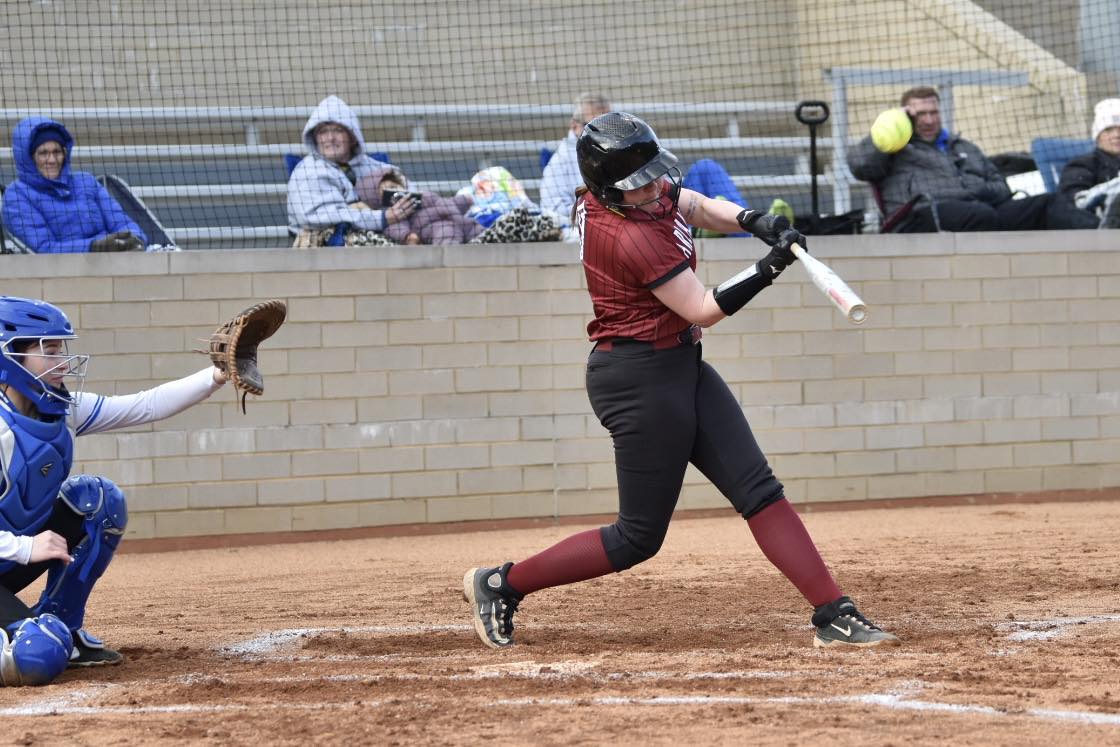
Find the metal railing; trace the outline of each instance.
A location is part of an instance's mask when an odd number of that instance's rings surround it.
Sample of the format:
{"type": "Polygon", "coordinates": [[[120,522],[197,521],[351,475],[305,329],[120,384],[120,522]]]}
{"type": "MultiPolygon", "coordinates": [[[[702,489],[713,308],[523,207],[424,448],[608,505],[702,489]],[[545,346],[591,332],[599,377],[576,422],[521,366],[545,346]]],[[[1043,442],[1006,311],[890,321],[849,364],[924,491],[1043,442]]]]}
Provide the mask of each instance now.
{"type": "MultiPolygon", "coordinates": [[[[220,124],[237,122],[242,126],[246,145],[260,145],[260,125],[267,122],[305,122],[314,107],[300,106],[278,107],[139,107],[123,108],[95,107],[38,109],[16,108],[0,109],[0,122],[11,124],[26,116],[47,116],[66,123],[79,122],[148,123],[181,122],[220,124]]],[[[538,118],[563,122],[572,112],[572,104],[519,105],[482,103],[466,105],[352,105],[352,109],[361,120],[384,120],[409,123],[412,141],[426,141],[426,126],[432,122],[486,121],[498,118],[538,118]]],[[[739,117],[745,115],[792,113],[797,102],[785,101],[739,101],[733,102],[622,102],[613,104],[615,109],[641,115],[657,115],[661,119],[672,117],[720,117],[728,137],[738,137],[740,130],[739,117]]]]}
{"type": "MultiPolygon", "coordinates": [[[[305,154],[303,143],[260,144],[258,126],[264,122],[287,121],[302,123],[311,111],[309,107],[154,107],[127,108],[90,107],[38,110],[0,109],[0,120],[12,122],[29,115],[49,116],[63,122],[162,123],[184,122],[209,123],[212,132],[236,122],[245,126],[245,144],[195,144],[76,146],[73,155],[78,161],[122,162],[240,158],[281,160],[288,153],[305,154]]],[[[395,159],[459,156],[466,154],[478,157],[480,166],[506,156],[537,156],[542,149],[555,147],[556,140],[428,140],[425,124],[438,121],[486,120],[509,116],[543,118],[563,122],[571,113],[571,105],[482,105],[352,106],[362,120],[411,121],[411,140],[366,142],[367,152],[387,152],[395,159]]],[[[748,101],[700,103],[618,103],[615,108],[643,115],[656,115],[657,119],[704,116],[723,118],[726,137],[666,138],[662,142],[669,149],[679,153],[730,154],[755,153],[793,154],[798,161],[793,173],[731,176],[735,186],[751,190],[788,187],[807,188],[811,183],[806,155],[809,141],[807,137],[740,137],[739,116],[761,114],[789,114],[792,119],[796,101],[748,101]]],[[[265,201],[286,199],[287,182],[225,184],[134,185],[131,190],[144,201],[238,198],[265,201]]],[[[245,240],[287,238],[287,226],[199,226],[171,228],[171,232],[179,241],[245,240]]],[[[450,194],[469,182],[469,174],[461,180],[416,180],[416,188],[450,194]]],[[[519,180],[530,193],[538,192],[540,179],[526,178],[519,180]]],[[[0,148],[0,162],[12,162],[11,148],[0,148]]],[[[833,174],[827,173],[817,181],[824,186],[834,186],[833,174]]],[[[830,137],[817,140],[822,148],[835,147],[830,137]]]]}

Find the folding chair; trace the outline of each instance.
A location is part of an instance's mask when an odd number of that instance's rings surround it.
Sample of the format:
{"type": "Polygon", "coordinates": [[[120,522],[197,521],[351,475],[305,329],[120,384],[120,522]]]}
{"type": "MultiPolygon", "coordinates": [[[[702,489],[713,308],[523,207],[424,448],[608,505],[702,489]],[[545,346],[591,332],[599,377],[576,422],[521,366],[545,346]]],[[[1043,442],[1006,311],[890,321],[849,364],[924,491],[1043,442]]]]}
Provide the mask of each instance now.
{"type": "MultiPolygon", "coordinates": [[[[889,215],[887,215],[880,187],[877,183],[870,183],[870,190],[880,215],[880,233],[890,233],[895,231],[911,213],[917,203],[928,195],[920,194],[915,195],[889,215]]],[[[934,223],[937,231],[942,231],[935,202],[932,198],[928,198],[934,223]]]]}
{"type": "Polygon", "coordinates": [[[170,247],[177,247],[176,243],[156,216],[132,191],[130,185],[118,176],[109,173],[96,178],[130,218],[137,224],[147,237],[149,246],[170,247]]]}
{"type": "Polygon", "coordinates": [[[1032,141],[1031,152],[1042,177],[1047,192],[1056,192],[1062,170],[1069,161],[1080,155],[1091,152],[1094,148],[1093,141],[1086,139],[1037,138],[1032,141]]]}
{"type": "MultiPolygon", "coordinates": [[[[34,253],[19,239],[4,228],[2,217],[2,213],[0,213],[0,254],[30,254],[34,253]]],[[[2,197],[4,189],[3,185],[0,185],[0,207],[2,207],[2,197]]]]}

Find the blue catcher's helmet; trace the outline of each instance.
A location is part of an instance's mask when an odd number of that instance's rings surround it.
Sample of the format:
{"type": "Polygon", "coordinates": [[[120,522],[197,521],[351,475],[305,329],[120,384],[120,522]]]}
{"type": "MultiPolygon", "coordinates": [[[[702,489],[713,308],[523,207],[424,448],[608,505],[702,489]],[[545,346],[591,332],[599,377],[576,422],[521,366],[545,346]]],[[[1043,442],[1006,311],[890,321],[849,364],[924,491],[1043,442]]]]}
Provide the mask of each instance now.
{"type": "Polygon", "coordinates": [[[0,684],[7,686],[43,685],[49,683],[66,669],[73,647],[72,635],[64,623],[53,614],[43,614],[11,624],[6,630],[0,627],[0,684]]]}
{"type": "Polygon", "coordinates": [[[76,339],[72,326],[65,313],[53,305],[43,301],[9,296],[0,296],[0,383],[13,387],[34,404],[41,414],[64,415],[75,401],[82,388],[88,356],[68,354],[67,341],[76,339]],[[41,356],[52,364],[44,373],[37,375],[24,366],[24,360],[29,355],[41,356]],[[44,341],[59,341],[59,347],[48,351],[43,345],[44,341]],[[66,378],[74,379],[74,386],[67,387],[66,378]],[[57,385],[50,382],[51,378],[59,379],[57,385]]]}

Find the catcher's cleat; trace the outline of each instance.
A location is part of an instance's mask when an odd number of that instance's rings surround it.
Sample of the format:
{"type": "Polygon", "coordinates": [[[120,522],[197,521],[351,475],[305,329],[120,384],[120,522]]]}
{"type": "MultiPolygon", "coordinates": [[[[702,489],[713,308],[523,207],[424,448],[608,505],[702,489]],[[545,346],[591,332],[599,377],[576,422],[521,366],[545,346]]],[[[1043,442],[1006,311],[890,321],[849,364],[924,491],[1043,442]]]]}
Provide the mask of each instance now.
{"type": "Polygon", "coordinates": [[[467,571],[464,577],[463,597],[472,607],[472,616],[476,632],[485,644],[493,648],[502,648],[512,645],[513,624],[512,617],[523,597],[506,584],[506,575],[513,564],[508,562],[499,568],[473,568],[467,571]]]}
{"type": "Polygon", "coordinates": [[[73,632],[73,640],[74,644],[68,664],[68,668],[107,666],[120,664],[124,658],[122,654],[105,646],[104,642],[82,629],[73,632]]]}
{"type": "Polygon", "coordinates": [[[883,630],[860,613],[850,598],[844,596],[833,602],[817,608],[813,617],[813,623],[816,628],[812,645],[817,648],[840,647],[872,647],[882,645],[899,645],[900,641],[897,636],[883,630]]]}

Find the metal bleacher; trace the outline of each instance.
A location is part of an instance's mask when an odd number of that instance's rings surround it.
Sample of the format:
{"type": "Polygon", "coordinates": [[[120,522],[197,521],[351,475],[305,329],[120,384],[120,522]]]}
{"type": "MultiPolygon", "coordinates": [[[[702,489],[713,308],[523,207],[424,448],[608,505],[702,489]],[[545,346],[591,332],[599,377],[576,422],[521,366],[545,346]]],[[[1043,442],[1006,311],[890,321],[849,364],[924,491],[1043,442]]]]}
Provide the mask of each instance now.
{"type": "MultiPolygon", "coordinates": [[[[9,130],[20,118],[34,114],[52,117],[66,124],[77,135],[73,161],[74,169],[119,175],[156,214],[179,245],[187,249],[286,246],[290,241],[286,224],[286,177],[284,154],[305,152],[301,142],[263,143],[265,131],[301,132],[310,107],[144,107],[136,108],[76,108],[39,111],[0,109],[0,120],[9,130]],[[129,132],[148,133],[135,139],[152,142],[152,132],[163,135],[166,144],[81,145],[93,141],[86,132],[111,126],[115,143],[127,140],[129,132]],[[173,134],[181,129],[204,133],[214,143],[175,144],[173,134]]],[[[371,132],[388,122],[406,128],[410,139],[367,141],[367,150],[387,152],[419,188],[449,194],[464,186],[479,168],[501,164],[517,177],[535,199],[541,175],[540,149],[555,147],[571,105],[481,105],[353,106],[365,129],[371,132]],[[539,131],[549,131],[559,122],[555,139],[447,139],[446,132],[457,127],[468,133],[489,132],[488,121],[533,122],[539,131]]],[[[789,119],[785,132],[800,133],[793,116],[796,101],[666,103],[619,103],[616,108],[650,118],[662,133],[700,129],[706,136],[664,138],[663,143],[680,157],[683,170],[700,157],[718,158],[752,205],[764,206],[779,195],[803,212],[809,205],[808,137],[803,135],[756,137],[742,136],[744,118],[789,119]]],[[[6,184],[14,178],[11,148],[0,148],[0,177],[6,184]]],[[[829,169],[817,179],[824,198],[829,195],[834,182],[829,169]]],[[[831,149],[831,138],[819,138],[818,148],[831,149]]]]}

